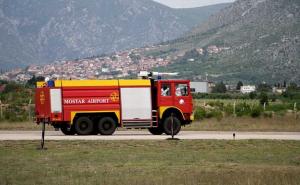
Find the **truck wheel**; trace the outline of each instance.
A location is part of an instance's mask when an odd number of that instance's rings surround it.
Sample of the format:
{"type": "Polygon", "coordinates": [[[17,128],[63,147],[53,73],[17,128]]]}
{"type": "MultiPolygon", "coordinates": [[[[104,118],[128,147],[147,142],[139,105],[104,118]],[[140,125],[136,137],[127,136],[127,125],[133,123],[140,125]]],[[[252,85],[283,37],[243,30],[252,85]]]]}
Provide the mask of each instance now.
{"type": "Polygon", "coordinates": [[[64,135],[74,135],[75,133],[74,127],[72,126],[70,126],[66,124],[65,124],[61,126],[60,129],[64,135]]]}
{"type": "Polygon", "coordinates": [[[79,135],[88,135],[92,133],[93,131],[93,122],[87,117],[79,117],[76,121],[74,126],[75,128],[76,133],[79,135]]]}
{"type": "Polygon", "coordinates": [[[116,128],[116,121],[110,117],[103,117],[103,119],[102,117],[98,123],[98,130],[101,135],[111,135],[115,132],[116,128]]]}
{"type": "Polygon", "coordinates": [[[163,134],[163,129],[160,127],[156,127],[158,128],[150,128],[148,129],[151,134],[155,135],[159,135],[163,134]]]}
{"type": "MultiPolygon", "coordinates": [[[[163,129],[165,134],[170,135],[172,134],[172,129],[171,131],[172,125],[172,117],[170,116],[166,118],[163,123],[163,129]]],[[[174,135],[177,135],[181,129],[181,123],[179,119],[177,117],[173,116],[173,127],[174,135]]]]}

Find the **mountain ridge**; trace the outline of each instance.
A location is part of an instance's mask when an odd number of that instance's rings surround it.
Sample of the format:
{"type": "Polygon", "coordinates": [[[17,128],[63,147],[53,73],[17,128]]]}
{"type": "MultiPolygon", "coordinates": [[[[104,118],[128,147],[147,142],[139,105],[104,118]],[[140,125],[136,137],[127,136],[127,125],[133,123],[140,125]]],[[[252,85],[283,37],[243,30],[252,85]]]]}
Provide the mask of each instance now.
{"type": "MultiPolygon", "coordinates": [[[[79,1],[68,0],[64,1],[60,0],[50,1],[28,0],[19,1],[15,0],[0,0],[0,50],[0,68],[24,67],[30,64],[43,64],[62,59],[68,59],[81,58],[147,45],[169,40],[178,37],[192,28],[198,20],[197,18],[190,20],[189,17],[198,17],[202,14],[195,11],[202,9],[200,8],[181,10],[175,10],[163,5],[147,0],[115,0],[109,1],[103,0],[79,1]]],[[[215,12],[227,5],[222,4],[210,9],[215,12]]],[[[203,17],[209,17],[206,11],[203,17]]],[[[199,20],[199,24],[206,18],[199,20]]]]}

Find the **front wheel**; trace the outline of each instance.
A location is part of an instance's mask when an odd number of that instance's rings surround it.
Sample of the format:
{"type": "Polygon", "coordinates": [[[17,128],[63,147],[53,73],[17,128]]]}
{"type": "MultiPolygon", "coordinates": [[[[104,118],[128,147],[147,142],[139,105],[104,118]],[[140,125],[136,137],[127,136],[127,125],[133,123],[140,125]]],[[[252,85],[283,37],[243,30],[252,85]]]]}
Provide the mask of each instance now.
{"type": "Polygon", "coordinates": [[[115,120],[113,118],[109,117],[104,117],[102,118],[101,118],[98,124],[98,131],[99,131],[101,135],[111,135],[115,132],[116,128],[117,125],[115,120]]]}
{"type": "Polygon", "coordinates": [[[173,116],[170,116],[166,118],[163,123],[163,129],[165,134],[170,135],[172,134],[172,121],[173,123],[173,134],[176,135],[178,134],[181,129],[181,123],[179,119],[177,117],[173,116]]]}

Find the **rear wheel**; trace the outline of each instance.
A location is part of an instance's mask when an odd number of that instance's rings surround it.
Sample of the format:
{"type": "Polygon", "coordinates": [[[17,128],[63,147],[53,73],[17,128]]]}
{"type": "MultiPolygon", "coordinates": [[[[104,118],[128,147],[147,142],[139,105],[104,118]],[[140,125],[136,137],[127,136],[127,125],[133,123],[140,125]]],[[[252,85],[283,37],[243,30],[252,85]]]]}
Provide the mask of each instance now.
{"type": "Polygon", "coordinates": [[[78,135],[87,135],[92,134],[93,130],[93,122],[87,117],[81,117],[77,119],[74,126],[75,130],[78,135]]]}
{"type": "Polygon", "coordinates": [[[173,116],[174,117],[170,116],[166,118],[163,123],[163,129],[165,134],[170,135],[172,134],[172,121],[173,123],[173,134],[176,135],[178,134],[181,129],[181,123],[179,119],[177,117],[173,116]],[[172,120],[173,118],[173,122],[172,120]]]}
{"type": "Polygon", "coordinates": [[[61,130],[63,134],[68,135],[74,135],[75,133],[74,127],[66,124],[65,124],[61,126],[60,129],[61,130]]]}
{"type": "Polygon", "coordinates": [[[101,135],[111,135],[115,132],[116,128],[117,125],[115,120],[113,118],[109,117],[104,117],[100,119],[98,125],[98,131],[99,131],[101,135]]]}
{"type": "Polygon", "coordinates": [[[151,134],[155,135],[159,135],[163,134],[163,129],[160,127],[156,127],[158,128],[150,128],[148,129],[151,134]]]}

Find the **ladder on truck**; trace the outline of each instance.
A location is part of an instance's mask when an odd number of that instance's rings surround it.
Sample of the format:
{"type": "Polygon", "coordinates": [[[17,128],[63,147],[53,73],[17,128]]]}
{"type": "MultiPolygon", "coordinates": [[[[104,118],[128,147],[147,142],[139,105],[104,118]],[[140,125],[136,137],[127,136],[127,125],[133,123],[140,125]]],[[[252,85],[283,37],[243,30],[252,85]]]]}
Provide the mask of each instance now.
{"type": "Polygon", "coordinates": [[[141,119],[133,120],[124,120],[122,123],[123,127],[130,128],[146,128],[157,127],[158,125],[158,123],[157,110],[152,110],[152,120],[139,120],[141,119]]]}

